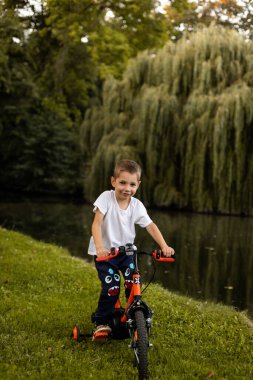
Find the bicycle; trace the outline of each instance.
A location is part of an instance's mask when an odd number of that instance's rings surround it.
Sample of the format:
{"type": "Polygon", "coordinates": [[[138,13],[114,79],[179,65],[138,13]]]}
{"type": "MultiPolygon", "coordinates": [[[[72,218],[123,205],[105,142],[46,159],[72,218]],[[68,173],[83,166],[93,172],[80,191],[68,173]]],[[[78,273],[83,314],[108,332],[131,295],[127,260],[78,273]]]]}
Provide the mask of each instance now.
{"type": "MultiPolygon", "coordinates": [[[[147,304],[143,301],[142,296],[143,292],[153,280],[155,271],[152,278],[142,292],[141,289],[141,277],[137,260],[138,255],[144,255],[151,256],[154,261],[167,262],[171,263],[175,261],[175,257],[163,257],[161,250],[155,250],[151,253],[144,252],[142,251],[138,253],[136,248],[132,243],[118,248],[111,248],[110,253],[108,256],[96,258],[97,261],[106,261],[114,258],[121,253],[128,255],[132,255],[134,264],[133,283],[130,295],[127,301],[125,308],[121,307],[120,301],[119,297],[116,303],[114,312],[109,325],[112,329],[111,336],[114,339],[121,339],[130,338],[130,343],[128,347],[133,349],[134,353],[134,365],[138,368],[139,378],[140,380],[148,378],[148,348],[153,346],[152,345],[149,340],[151,333],[152,318],[154,313],[147,304]]],[[[80,341],[86,336],[91,336],[91,334],[81,334],[79,326],[77,324],[73,330],[73,340],[80,341]]],[[[94,312],[91,319],[94,323],[94,312]]]]}

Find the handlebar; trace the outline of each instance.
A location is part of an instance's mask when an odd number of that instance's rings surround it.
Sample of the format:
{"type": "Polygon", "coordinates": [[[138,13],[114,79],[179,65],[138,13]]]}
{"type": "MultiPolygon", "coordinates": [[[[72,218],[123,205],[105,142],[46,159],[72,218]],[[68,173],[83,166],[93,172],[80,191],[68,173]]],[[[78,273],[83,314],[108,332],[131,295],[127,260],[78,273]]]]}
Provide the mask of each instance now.
{"type": "MultiPolygon", "coordinates": [[[[153,258],[157,261],[168,262],[175,262],[175,257],[167,257],[163,256],[163,252],[159,249],[158,250],[154,250],[152,254],[153,258]]],[[[175,256],[174,254],[173,256],[175,256]]]]}
{"type": "Polygon", "coordinates": [[[143,251],[137,252],[137,251],[136,247],[131,244],[127,244],[126,246],[121,246],[117,248],[113,246],[110,250],[110,254],[106,256],[96,258],[96,261],[107,261],[111,259],[116,257],[119,253],[123,253],[127,255],[134,255],[135,253],[140,254],[149,255],[147,256],[152,256],[154,260],[162,262],[175,262],[175,257],[165,257],[160,249],[155,249],[152,253],[144,252],[143,251]]]}
{"type": "Polygon", "coordinates": [[[106,256],[98,257],[97,256],[96,261],[107,261],[111,259],[116,257],[120,252],[119,249],[115,248],[117,247],[112,247],[110,250],[110,254],[106,256]]]}

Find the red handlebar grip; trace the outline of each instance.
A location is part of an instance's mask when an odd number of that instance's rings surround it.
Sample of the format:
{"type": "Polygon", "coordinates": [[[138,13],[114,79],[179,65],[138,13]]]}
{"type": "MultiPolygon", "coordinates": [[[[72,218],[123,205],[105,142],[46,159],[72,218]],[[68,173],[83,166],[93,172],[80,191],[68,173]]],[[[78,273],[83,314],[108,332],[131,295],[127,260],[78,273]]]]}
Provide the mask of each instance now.
{"type": "Polygon", "coordinates": [[[157,261],[168,262],[175,262],[175,259],[171,257],[162,257],[164,258],[156,259],[157,261]]]}
{"type": "Polygon", "coordinates": [[[160,250],[156,250],[153,252],[153,256],[156,261],[167,262],[175,262],[175,258],[171,257],[168,257],[162,256],[162,251],[160,250]]]}
{"type": "Polygon", "coordinates": [[[106,256],[98,257],[97,256],[96,261],[107,261],[117,256],[119,252],[118,249],[113,247],[114,248],[111,248],[110,252],[111,252],[110,254],[106,256]]]}

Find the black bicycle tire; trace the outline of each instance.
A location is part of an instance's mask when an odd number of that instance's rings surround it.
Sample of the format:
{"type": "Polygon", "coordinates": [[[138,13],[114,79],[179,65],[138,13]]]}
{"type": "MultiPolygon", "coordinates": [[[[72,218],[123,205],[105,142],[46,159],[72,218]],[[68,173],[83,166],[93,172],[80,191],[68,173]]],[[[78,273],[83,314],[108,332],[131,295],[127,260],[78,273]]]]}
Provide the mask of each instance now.
{"type": "Polygon", "coordinates": [[[138,336],[136,343],[137,350],[138,360],[137,366],[139,374],[139,380],[146,379],[148,378],[148,344],[147,331],[145,318],[142,310],[138,308],[135,312],[135,319],[137,334],[137,338],[138,336]]]}

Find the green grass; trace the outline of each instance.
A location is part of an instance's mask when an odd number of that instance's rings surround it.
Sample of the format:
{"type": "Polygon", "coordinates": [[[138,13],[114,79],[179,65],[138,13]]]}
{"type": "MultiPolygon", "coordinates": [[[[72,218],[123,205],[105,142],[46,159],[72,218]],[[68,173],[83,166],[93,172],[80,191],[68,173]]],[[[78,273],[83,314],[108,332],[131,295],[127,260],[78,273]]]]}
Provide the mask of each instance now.
{"type": "MultiPolygon", "coordinates": [[[[137,379],[136,370],[133,366],[133,353],[128,347],[128,340],[118,341],[110,341],[103,345],[95,345],[89,338],[78,344],[69,338],[74,324],[80,323],[83,332],[91,332],[93,326],[90,320],[90,315],[95,309],[100,287],[96,272],[92,265],[70,256],[67,251],[55,246],[35,241],[31,238],[11,231],[0,229],[0,345],[1,358],[0,379],[74,379],[137,379]]],[[[237,312],[231,308],[206,302],[198,302],[186,297],[176,295],[154,284],[150,286],[144,295],[144,299],[154,311],[152,338],[153,347],[149,352],[150,379],[230,379],[253,379],[253,335],[252,324],[245,314],[237,312]]]]}

